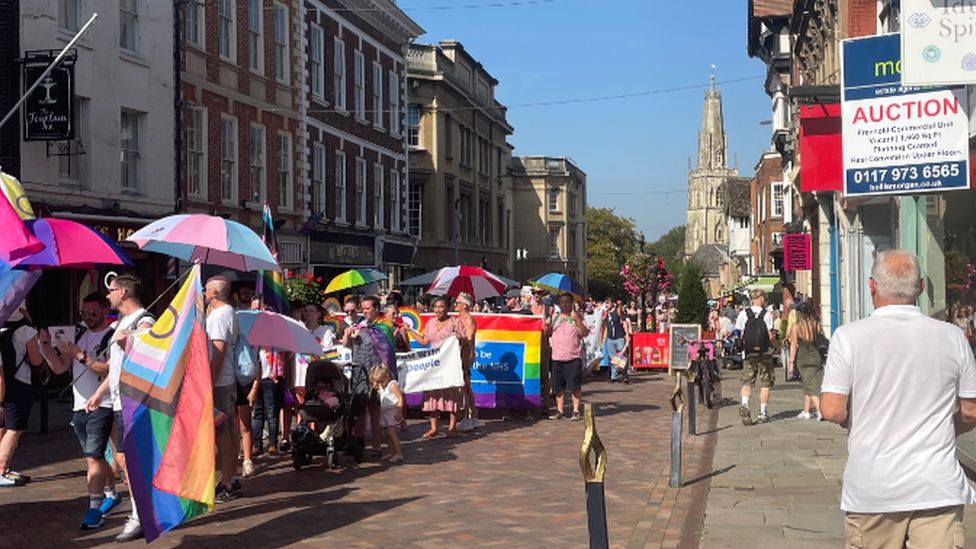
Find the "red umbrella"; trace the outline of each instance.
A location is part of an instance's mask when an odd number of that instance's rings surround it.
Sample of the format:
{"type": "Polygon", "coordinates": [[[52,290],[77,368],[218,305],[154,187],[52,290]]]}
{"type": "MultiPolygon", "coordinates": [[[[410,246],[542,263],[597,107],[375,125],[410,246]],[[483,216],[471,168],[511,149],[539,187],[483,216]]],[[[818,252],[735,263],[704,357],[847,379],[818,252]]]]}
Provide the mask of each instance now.
{"type": "Polygon", "coordinates": [[[463,292],[472,295],[476,301],[501,295],[508,286],[499,277],[478,267],[469,266],[443,267],[428,292],[433,295],[442,295],[446,294],[456,297],[463,292]]]}

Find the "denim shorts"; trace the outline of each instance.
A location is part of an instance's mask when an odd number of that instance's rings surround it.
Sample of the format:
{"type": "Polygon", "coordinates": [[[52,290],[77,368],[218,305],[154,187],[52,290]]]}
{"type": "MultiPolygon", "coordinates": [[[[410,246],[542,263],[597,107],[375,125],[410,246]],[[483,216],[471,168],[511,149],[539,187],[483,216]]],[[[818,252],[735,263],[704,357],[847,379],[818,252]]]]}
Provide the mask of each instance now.
{"type": "Polygon", "coordinates": [[[72,425],[82,447],[83,453],[86,458],[104,458],[106,453],[106,447],[111,435],[111,431],[114,419],[114,414],[111,408],[100,408],[92,412],[87,412],[83,410],[78,410],[73,413],[72,425]]]}
{"type": "Polygon", "coordinates": [[[26,431],[29,425],[29,418],[34,399],[34,390],[32,386],[15,379],[8,379],[6,387],[6,393],[3,405],[3,427],[8,430],[15,431],[26,431]]]}

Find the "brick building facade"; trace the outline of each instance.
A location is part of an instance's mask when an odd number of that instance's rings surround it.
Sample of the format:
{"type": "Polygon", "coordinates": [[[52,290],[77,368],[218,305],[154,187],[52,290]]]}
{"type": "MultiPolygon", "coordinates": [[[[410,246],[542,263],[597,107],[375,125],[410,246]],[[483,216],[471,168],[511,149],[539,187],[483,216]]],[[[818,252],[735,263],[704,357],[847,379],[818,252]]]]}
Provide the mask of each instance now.
{"type": "Polygon", "coordinates": [[[751,182],[751,206],[753,214],[752,219],[753,224],[751,249],[754,274],[771,273],[775,271],[770,253],[782,249],[783,235],[783,225],[787,207],[792,207],[789,197],[788,187],[784,180],[781,156],[775,152],[766,152],[761,157],[755,168],[755,175],[751,182]]]}

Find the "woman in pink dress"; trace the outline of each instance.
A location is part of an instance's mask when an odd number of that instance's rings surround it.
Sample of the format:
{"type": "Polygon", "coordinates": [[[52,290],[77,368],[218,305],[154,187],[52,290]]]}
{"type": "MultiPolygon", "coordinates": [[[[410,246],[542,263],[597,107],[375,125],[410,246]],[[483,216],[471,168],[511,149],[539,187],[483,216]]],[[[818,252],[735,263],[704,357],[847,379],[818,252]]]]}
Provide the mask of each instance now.
{"type": "MultiPolygon", "coordinates": [[[[430,413],[431,429],[423,435],[423,438],[430,438],[436,435],[438,420],[441,412],[448,412],[450,416],[450,422],[446,437],[453,438],[457,436],[457,415],[462,397],[461,389],[454,388],[423,392],[423,411],[430,413]]],[[[410,335],[421,345],[436,348],[448,337],[455,334],[458,321],[448,315],[449,305],[449,297],[441,296],[436,299],[433,306],[435,317],[427,322],[423,335],[409,328],[410,335]]]]}

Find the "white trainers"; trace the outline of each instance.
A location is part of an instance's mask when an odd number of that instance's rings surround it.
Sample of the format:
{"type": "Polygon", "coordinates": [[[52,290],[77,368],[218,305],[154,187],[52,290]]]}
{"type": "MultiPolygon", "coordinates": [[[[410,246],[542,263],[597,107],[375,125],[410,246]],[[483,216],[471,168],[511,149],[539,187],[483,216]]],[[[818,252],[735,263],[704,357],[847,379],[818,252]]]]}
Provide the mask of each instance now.
{"type": "Polygon", "coordinates": [[[242,477],[247,478],[251,478],[254,474],[254,466],[252,460],[244,460],[242,468],[242,477]]]}
{"type": "Polygon", "coordinates": [[[819,421],[818,422],[822,421],[823,417],[821,412],[819,411],[821,410],[817,410],[816,413],[815,417],[815,421],[819,421]]]}
{"type": "Polygon", "coordinates": [[[806,420],[810,420],[812,416],[811,415],[810,413],[801,411],[796,417],[800,419],[806,420]]]}
{"type": "Polygon", "coordinates": [[[122,543],[134,540],[143,537],[143,533],[140,521],[138,517],[134,515],[130,515],[121,532],[114,540],[118,543],[122,543]]]}

